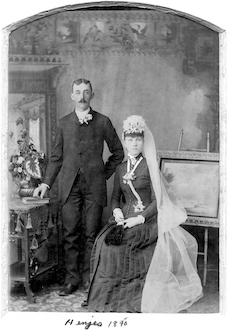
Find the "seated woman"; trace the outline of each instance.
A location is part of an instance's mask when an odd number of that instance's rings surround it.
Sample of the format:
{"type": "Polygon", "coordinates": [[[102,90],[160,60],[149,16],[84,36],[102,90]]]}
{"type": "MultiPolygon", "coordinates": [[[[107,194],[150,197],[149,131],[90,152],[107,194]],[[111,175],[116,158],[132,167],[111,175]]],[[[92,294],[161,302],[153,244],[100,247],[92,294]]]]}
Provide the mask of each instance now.
{"type": "Polygon", "coordinates": [[[166,183],[162,181],[156,158],[156,151],[153,137],[141,116],[130,116],[124,123],[123,140],[128,153],[128,160],[120,165],[116,169],[112,199],[113,216],[102,230],[95,241],[91,256],[91,281],[87,301],[89,312],[178,312],[188,307],[202,296],[202,287],[196,271],[197,244],[194,238],[178,225],[187,219],[185,211],[166,183]]]}

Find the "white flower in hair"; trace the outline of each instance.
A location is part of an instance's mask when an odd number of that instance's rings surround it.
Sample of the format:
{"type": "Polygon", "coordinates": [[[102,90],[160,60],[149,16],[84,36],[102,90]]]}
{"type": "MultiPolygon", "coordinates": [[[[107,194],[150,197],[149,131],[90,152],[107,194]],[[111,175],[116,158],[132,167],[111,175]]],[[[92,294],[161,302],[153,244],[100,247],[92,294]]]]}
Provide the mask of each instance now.
{"type": "Polygon", "coordinates": [[[127,119],[123,121],[123,130],[125,134],[136,133],[140,133],[144,132],[145,128],[145,121],[142,116],[134,115],[131,116],[127,118],[127,119]]]}

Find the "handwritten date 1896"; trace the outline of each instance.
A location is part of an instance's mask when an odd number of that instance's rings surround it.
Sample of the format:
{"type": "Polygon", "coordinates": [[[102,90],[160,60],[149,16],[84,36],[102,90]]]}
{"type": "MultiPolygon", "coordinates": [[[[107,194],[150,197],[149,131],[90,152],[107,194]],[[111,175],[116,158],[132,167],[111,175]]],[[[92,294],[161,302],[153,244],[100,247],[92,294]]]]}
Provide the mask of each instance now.
{"type": "MultiPolygon", "coordinates": [[[[77,320],[79,321],[74,321],[73,319],[69,319],[65,322],[65,326],[70,325],[81,326],[79,325],[84,326],[84,329],[88,330],[91,326],[102,327],[103,325],[101,321],[97,321],[92,319],[91,321],[83,321],[77,320]]],[[[108,325],[108,328],[116,328],[120,327],[127,326],[127,318],[122,319],[124,320],[116,321],[110,321],[108,325]]],[[[93,319],[93,316],[92,317],[93,319]]]]}
{"type": "Polygon", "coordinates": [[[113,321],[109,322],[108,328],[111,327],[128,326],[127,325],[127,318],[122,319],[124,320],[118,321],[113,321]]]}

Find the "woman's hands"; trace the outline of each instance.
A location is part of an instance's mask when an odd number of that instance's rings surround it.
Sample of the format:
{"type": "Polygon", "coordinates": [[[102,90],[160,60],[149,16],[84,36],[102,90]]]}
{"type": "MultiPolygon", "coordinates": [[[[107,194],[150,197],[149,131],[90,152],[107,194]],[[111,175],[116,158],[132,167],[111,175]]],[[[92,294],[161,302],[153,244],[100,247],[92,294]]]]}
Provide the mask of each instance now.
{"type": "Polygon", "coordinates": [[[131,228],[137,225],[142,224],[145,222],[145,218],[141,215],[137,215],[139,216],[129,218],[124,220],[123,221],[118,223],[118,225],[123,225],[125,229],[126,228],[131,228]]]}
{"type": "Polygon", "coordinates": [[[113,211],[113,215],[118,226],[119,225],[123,225],[124,228],[131,228],[137,225],[141,224],[145,222],[145,218],[141,215],[135,216],[137,217],[132,217],[125,219],[121,209],[119,208],[115,208],[113,211]]]}
{"type": "Polygon", "coordinates": [[[117,223],[118,225],[121,221],[122,223],[124,219],[124,216],[121,209],[119,208],[115,208],[113,211],[113,215],[115,219],[115,220],[117,223]]]}

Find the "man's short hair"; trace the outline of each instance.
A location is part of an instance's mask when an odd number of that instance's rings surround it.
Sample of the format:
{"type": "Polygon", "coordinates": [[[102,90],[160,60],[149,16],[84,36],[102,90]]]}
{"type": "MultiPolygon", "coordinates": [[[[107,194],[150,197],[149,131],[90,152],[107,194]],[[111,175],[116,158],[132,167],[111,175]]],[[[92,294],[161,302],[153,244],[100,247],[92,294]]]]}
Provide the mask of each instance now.
{"type": "Polygon", "coordinates": [[[73,87],[76,83],[76,85],[79,85],[83,83],[85,84],[89,84],[91,91],[92,93],[92,86],[90,81],[86,79],[82,78],[78,79],[74,81],[73,81],[72,85],[72,89],[73,91],[73,87]]]}

